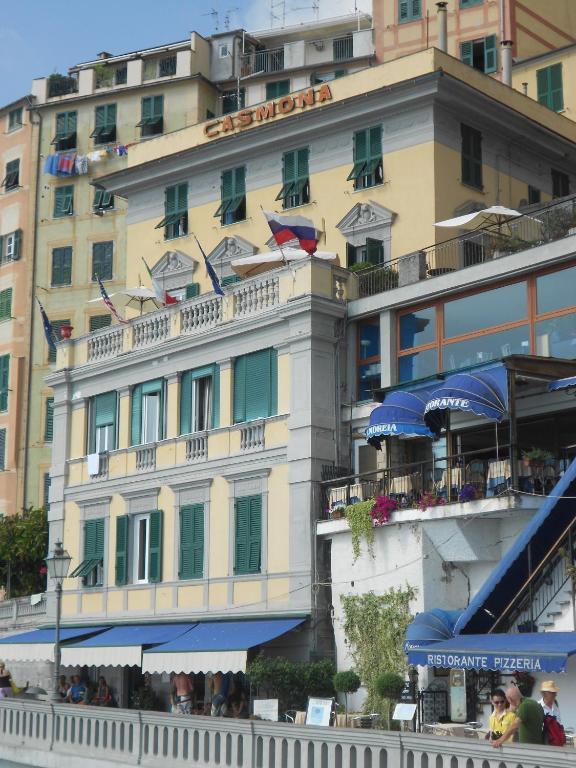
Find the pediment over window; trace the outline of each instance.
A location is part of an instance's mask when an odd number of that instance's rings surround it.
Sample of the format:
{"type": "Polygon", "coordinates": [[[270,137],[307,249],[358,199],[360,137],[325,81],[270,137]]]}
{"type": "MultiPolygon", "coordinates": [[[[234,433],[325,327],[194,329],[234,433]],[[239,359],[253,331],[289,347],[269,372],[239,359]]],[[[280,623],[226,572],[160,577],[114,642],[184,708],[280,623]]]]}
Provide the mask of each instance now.
{"type": "Polygon", "coordinates": [[[364,238],[367,236],[374,236],[373,233],[379,229],[389,229],[396,215],[395,213],[384,207],[372,201],[364,203],[357,203],[344,217],[336,226],[349,241],[352,235],[361,234],[364,238]]]}
{"type": "Polygon", "coordinates": [[[158,279],[165,290],[170,291],[184,287],[193,282],[193,276],[199,262],[180,250],[170,250],[165,253],[156,264],[151,267],[152,276],[158,279]]]}
{"type": "Polygon", "coordinates": [[[232,261],[238,259],[251,256],[258,252],[259,248],[243,238],[237,236],[232,237],[225,237],[220,242],[208,255],[208,259],[216,271],[220,279],[226,278],[235,274],[231,266],[232,261]]]}

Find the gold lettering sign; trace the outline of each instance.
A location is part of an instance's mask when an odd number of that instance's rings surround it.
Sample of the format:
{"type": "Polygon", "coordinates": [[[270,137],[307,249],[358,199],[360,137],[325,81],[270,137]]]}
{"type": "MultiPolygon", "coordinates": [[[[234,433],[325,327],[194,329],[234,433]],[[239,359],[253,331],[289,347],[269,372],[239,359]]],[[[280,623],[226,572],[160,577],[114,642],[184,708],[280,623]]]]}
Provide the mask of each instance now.
{"type": "Polygon", "coordinates": [[[204,133],[206,137],[211,138],[239,129],[245,128],[253,124],[263,122],[271,119],[278,115],[288,114],[297,109],[301,109],[333,99],[329,84],[325,83],[318,88],[310,88],[294,95],[286,95],[274,101],[270,101],[252,108],[246,108],[234,114],[227,115],[219,119],[212,120],[205,124],[204,133]]]}

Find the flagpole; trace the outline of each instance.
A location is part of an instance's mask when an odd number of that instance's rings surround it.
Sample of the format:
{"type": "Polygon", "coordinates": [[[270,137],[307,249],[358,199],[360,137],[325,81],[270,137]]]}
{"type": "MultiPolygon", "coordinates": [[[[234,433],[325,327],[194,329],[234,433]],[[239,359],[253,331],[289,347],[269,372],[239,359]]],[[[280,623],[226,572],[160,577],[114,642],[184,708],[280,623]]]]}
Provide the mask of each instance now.
{"type": "MultiPolygon", "coordinates": [[[[282,248],[282,245],[278,243],[278,247],[281,253],[285,266],[288,266],[288,261],[286,257],[282,248]]],[[[268,225],[268,220],[266,217],[265,212],[262,205],[260,205],[260,210],[261,208],[262,213],[265,217],[267,223],[268,225]]],[[[295,272],[294,275],[295,277],[295,272]]]]}

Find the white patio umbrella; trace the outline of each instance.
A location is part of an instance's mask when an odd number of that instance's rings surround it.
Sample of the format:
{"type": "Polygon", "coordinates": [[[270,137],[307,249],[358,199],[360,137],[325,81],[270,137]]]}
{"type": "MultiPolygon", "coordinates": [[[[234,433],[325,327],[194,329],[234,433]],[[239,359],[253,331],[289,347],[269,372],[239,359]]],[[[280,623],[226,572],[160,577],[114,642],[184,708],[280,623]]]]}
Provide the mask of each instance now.
{"type": "Polygon", "coordinates": [[[332,252],[315,252],[312,257],[305,251],[301,249],[291,248],[283,248],[282,251],[276,250],[255,255],[231,261],[231,265],[235,273],[244,278],[251,277],[271,270],[283,266],[288,263],[312,258],[327,261],[336,261],[338,258],[337,254],[332,252]]]}
{"type": "MultiPolygon", "coordinates": [[[[155,292],[151,289],[141,285],[136,287],[128,288],[109,294],[109,298],[120,297],[127,300],[124,306],[138,306],[141,314],[144,304],[149,301],[153,303],[156,308],[161,307],[155,292]]],[[[88,303],[103,302],[102,296],[96,298],[88,301],[88,303]]]]}
{"type": "Polygon", "coordinates": [[[436,227],[476,229],[493,226],[500,227],[511,219],[520,217],[524,214],[516,210],[497,205],[485,209],[435,223],[436,227]]]}

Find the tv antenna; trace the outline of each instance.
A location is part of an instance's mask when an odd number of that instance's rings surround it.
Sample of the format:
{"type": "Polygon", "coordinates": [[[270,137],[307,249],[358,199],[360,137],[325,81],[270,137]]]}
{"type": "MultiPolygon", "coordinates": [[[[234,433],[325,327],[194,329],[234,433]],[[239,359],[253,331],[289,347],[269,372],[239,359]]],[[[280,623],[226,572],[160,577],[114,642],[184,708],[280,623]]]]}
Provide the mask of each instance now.
{"type": "Polygon", "coordinates": [[[320,6],[320,0],[312,0],[310,5],[298,7],[292,7],[291,10],[294,11],[308,10],[312,10],[314,16],[314,20],[317,21],[319,20],[320,6]]]}
{"type": "Polygon", "coordinates": [[[225,12],[223,25],[225,30],[228,31],[230,28],[230,16],[234,13],[239,12],[239,7],[234,7],[228,8],[225,12]]]}
{"type": "Polygon", "coordinates": [[[212,7],[209,11],[202,14],[204,16],[211,16],[212,18],[213,30],[216,34],[219,30],[219,13],[216,9],[212,7]]]}
{"type": "Polygon", "coordinates": [[[275,25],[275,21],[279,21],[281,27],[285,27],[286,17],[286,0],[270,0],[270,25],[272,29],[275,25]]]}

